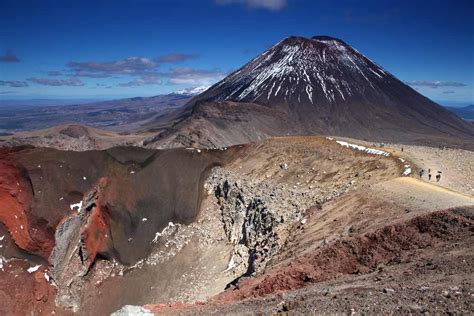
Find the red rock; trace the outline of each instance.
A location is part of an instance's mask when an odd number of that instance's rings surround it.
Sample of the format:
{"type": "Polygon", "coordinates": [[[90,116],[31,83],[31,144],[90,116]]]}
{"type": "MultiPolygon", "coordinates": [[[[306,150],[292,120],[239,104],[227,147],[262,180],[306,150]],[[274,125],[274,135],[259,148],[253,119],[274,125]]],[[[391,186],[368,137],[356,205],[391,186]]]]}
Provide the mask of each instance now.
{"type": "Polygon", "coordinates": [[[101,205],[102,195],[107,184],[107,178],[104,177],[99,180],[97,187],[97,195],[95,204],[91,210],[89,210],[90,214],[85,225],[81,228],[81,238],[86,249],[87,255],[86,259],[89,265],[93,263],[99,253],[103,253],[107,251],[108,247],[108,242],[110,238],[110,232],[109,225],[110,215],[106,206],[101,205]]]}
{"type": "Polygon", "coordinates": [[[39,255],[46,259],[48,259],[54,245],[54,238],[53,231],[47,228],[45,224],[33,217],[30,213],[33,196],[33,189],[25,171],[21,165],[5,150],[0,151],[0,181],[0,222],[6,226],[17,246],[31,253],[39,255]]]}

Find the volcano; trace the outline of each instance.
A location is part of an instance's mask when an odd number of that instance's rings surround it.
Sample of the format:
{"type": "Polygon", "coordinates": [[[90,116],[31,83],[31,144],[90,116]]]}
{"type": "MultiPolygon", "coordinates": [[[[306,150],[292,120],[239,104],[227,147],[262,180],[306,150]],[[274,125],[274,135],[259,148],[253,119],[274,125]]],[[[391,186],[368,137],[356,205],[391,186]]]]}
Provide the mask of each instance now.
{"type": "Polygon", "coordinates": [[[217,147],[257,140],[271,136],[286,135],[330,135],[351,137],[375,141],[389,141],[405,143],[421,143],[433,145],[453,145],[468,146],[474,139],[474,125],[461,119],[436,103],[423,96],[377,64],[341,40],[326,36],[307,38],[291,36],[278,43],[245,65],[188,102],[186,106],[174,113],[151,123],[145,128],[161,131],[157,136],[147,140],[144,144],[152,147],[194,145],[217,147]]]}

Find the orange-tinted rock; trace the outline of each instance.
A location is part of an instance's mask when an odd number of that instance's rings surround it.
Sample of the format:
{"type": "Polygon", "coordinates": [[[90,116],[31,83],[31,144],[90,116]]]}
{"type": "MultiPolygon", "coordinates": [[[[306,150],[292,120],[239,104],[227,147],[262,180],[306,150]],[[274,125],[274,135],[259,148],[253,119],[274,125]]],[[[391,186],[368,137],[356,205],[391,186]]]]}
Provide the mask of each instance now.
{"type": "Polygon", "coordinates": [[[91,209],[87,211],[89,214],[86,224],[81,228],[81,238],[84,250],[86,256],[85,260],[90,266],[94,261],[99,253],[105,254],[108,249],[108,242],[110,238],[110,232],[109,223],[110,215],[106,206],[101,205],[102,195],[107,184],[107,178],[104,177],[99,180],[96,191],[95,201],[91,209]]]}
{"type": "Polygon", "coordinates": [[[1,159],[0,160],[0,220],[7,228],[18,247],[31,253],[39,255],[46,259],[48,258],[54,245],[54,240],[53,231],[44,223],[36,219],[29,214],[34,193],[26,172],[21,165],[4,150],[0,152],[1,159]]]}

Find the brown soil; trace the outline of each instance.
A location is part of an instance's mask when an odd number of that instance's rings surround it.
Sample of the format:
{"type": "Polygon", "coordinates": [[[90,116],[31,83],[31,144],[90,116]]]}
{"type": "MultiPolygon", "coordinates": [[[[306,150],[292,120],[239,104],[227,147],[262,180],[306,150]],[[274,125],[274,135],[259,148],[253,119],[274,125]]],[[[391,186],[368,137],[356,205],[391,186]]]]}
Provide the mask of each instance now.
{"type": "Polygon", "coordinates": [[[472,275],[474,216],[474,207],[440,211],[415,217],[406,222],[402,222],[359,236],[336,241],[324,246],[318,251],[293,258],[291,263],[270,268],[262,275],[255,278],[244,279],[234,288],[229,289],[205,303],[145,305],[145,308],[157,314],[206,314],[210,313],[243,314],[286,312],[301,314],[320,312],[327,313],[351,313],[355,312],[384,313],[396,311],[407,313],[472,311],[474,301],[471,296],[474,282],[472,275]]]}
{"type": "MultiPolygon", "coordinates": [[[[67,152],[37,148],[19,148],[5,152],[0,158],[0,222],[0,234],[7,228],[18,247],[47,259],[53,246],[52,228],[74,213],[69,208],[99,184],[100,191],[81,232],[87,254],[87,264],[92,267],[84,277],[83,305],[79,313],[105,315],[127,304],[159,303],[146,306],[157,313],[226,313],[245,314],[293,311],[297,313],[326,312],[351,312],[351,308],[371,313],[383,313],[406,306],[411,294],[419,305],[434,313],[441,311],[472,312],[474,211],[472,197],[409,177],[400,177],[403,167],[397,156],[384,157],[371,155],[339,146],[333,141],[317,137],[281,137],[257,143],[220,150],[181,149],[160,151],[120,147],[105,151],[67,152]],[[298,208],[309,192],[318,192],[329,199],[309,201],[309,208],[290,230],[284,232],[285,244],[257,275],[240,279],[234,286],[223,292],[224,286],[239,276],[227,271],[233,248],[226,238],[212,188],[204,187],[210,168],[220,166],[243,182],[252,179],[252,185],[269,187],[270,193],[285,195],[290,187],[296,193],[289,203],[298,208]],[[162,232],[170,221],[181,226],[155,244],[153,240],[157,232],[162,232]],[[155,262],[142,266],[137,263],[153,254],[155,262]],[[450,301],[436,299],[447,289],[450,301]],[[132,265],[137,267],[119,270],[119,264],[132,265]],[[282,191],[274,190],[280,183],[287,187],[282,191]],[[427,284],[429,290],[420,290],[419,284],[427,284]]],[[[28,275],[26,261],[8,261],[9,274],[0,274],[0,279],[10,286],[24,277],[23,284],[9,294],[6,286],[0,289],[0,297],[5,297],[4,314],[33,310],[53,311],[54,287],[39,272],[28,275]]]]}
{"type": "Polygon", "coordinates": [[[45,271],[44,266],[40,267],[37,271],[30,274],[26,271],[30,265],[25,261],[13,259],[3,263],[3,269],[0,269],[0,298],[1,302],[0,307],[0,314],[5,315],[24,315],[28,314],[35,315],[50,315],[55,310],[54,305],[54,300],[55,292],[54,287],[49,284],[44,275],[45,271]]]}
{"type": "Polygon", "coordinates": [[[293,262],[287,265],[267,270],[264,275],[256,278],[243,280],[238,284],[236,289],[228,290],[214,299],[218,302],[223,302],[261,296],[281,291],[292,290],[345,275],[350,274],[369,273],[375,270],[380,264],[389,265],[399,263],[407,252],[432,246],[436,243],[448,241],[454,242],[470,236],[474,230],[474,208],[465,214],[458,210],[450,211],[443,211],[417,217],[406,222],[387,226],[382,229],[356,237],[336,241],[311,254],[300,257],[293,258],[293,262]]]}
{"type": "Polygon", "coordinates": [[[145,138],[150,137],[151,133],[135,134],[121,134],[114,132],[76,124],[70,124],[68,125],[59,125],[51,128],[17,133],[12,136],[8,136],[0,137],[0,146],[5,148],[9,147],[18,146],[29,145],[37,147],[45,147],[63,150],[83,151],[90,150],[102,150],[118,146],[139,146],[145,138]]]}

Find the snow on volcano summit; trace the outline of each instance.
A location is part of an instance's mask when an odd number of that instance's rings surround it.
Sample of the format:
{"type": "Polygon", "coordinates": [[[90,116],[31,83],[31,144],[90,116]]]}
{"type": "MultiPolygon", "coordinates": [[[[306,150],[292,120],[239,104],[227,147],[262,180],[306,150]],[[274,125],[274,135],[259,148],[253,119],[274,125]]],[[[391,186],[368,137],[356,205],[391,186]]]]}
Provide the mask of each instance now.
{"type": "Polygon", "coordinates": [[[364,93],[367,88],[377,89],[378,82],[394,78],[390,74],[341,40],[325,36],[317,36],[309,39],[301,37],[290,37],[278,43],[268,50],[211,88],[210,91],[219,90],[219,94],[212,95],[214,100],[227,100],[266,103],[309,103],[314,104],[323,97],[326,102],[332,103],[345,100],[354,94],[364,93]]]}

